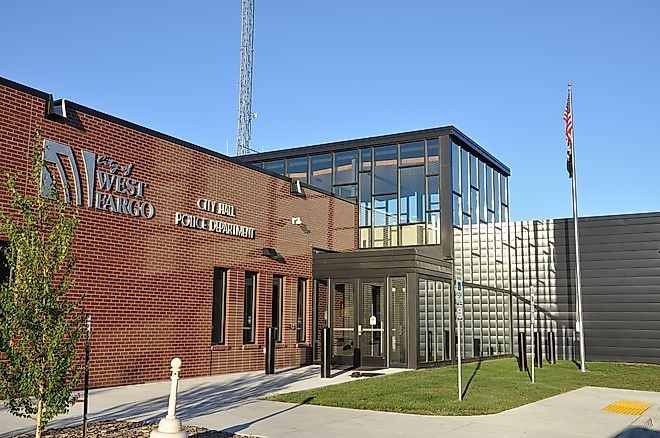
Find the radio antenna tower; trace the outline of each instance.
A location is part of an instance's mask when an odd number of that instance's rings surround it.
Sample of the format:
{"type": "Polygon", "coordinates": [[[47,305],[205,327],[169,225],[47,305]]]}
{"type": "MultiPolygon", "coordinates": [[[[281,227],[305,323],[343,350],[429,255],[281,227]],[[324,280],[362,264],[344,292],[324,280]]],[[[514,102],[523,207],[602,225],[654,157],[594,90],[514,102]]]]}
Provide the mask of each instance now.
{"type": "Polygon", "coordinates": [[[240,72],[239,99],[238,119],[237,142],[237,155],[247,155],[252,151],[251,146],[251,120],[253,116],[251,108],[252,100],[252,78],[253,56],[254,18],[254,0],[242,0],[242,22],[241,45],[240,72]]]}

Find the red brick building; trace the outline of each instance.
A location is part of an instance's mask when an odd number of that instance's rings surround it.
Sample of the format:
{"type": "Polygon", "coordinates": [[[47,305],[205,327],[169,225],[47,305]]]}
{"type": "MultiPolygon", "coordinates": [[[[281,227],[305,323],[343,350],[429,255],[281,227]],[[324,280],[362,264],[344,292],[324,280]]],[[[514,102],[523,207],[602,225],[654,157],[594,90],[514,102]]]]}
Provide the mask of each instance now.
{"type": "MultiPolygon", "coordinates": [[[[166,378],[172,356],[182,358],[186,377],[260,369],[264,367],[265,326],[280,326],[275,358],[278,367],[310,363],[312,336],[312,256],[314,249],[344,252],[357,249],[357,205],[307,186],[302,197],[292,193],[291,181],[225,156],[71,102],[66,102],[66,118],[48,115],[48,94],[0,78],[0,171],[28,173],[30,167],[29,154],[37,126],[40,130],[49,163],[45,175],[68,181],[70,202],[78,206],[79,223],[75,244],[75,294],[84,294],[84,310],[93,316],[91,383],[93,387],[135,383],[166,378]]],[[[0,202],[5,207],[9,199],[5,189],[1,189],[0,202]]]]}

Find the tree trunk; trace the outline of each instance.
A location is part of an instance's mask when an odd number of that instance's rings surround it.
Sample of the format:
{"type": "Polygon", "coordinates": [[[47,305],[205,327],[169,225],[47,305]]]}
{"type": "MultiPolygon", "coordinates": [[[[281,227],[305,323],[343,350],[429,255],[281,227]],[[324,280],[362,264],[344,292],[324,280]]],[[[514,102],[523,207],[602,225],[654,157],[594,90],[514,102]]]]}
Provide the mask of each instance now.
{"type": "Polygon", "coordinates": [[[37,423],[36,427],[35,438],[41,438],[42,432],[42,425],[43,405],[43,401],[39,399],[37,406],[37,414],[36,419],[37,423]]]}

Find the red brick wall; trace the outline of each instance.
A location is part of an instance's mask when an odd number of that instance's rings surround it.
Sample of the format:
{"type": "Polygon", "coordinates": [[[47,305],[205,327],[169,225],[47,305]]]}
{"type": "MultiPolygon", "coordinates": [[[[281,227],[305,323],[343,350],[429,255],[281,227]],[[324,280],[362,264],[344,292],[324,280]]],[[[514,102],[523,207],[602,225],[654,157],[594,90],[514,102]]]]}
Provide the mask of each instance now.
{"type": "MultiPolygon", "coordinates": [[[[43,138],[72,146],[85,183],[81,149],[117,160],[121,164],[134,163],[133,177],[149,183],[144,196],[156,209],[155,217],[149,220],[88,208],[84,189],[75,245],[76,262],[74,295],[83,294],[85,310],[92,314],[93,327],[91,381],[93,387],[134,383],[168,378],[170,358],[177,356],[183,360],[182,377],[263,369],[265,327],[271,322],[272,274],[285,275],[283,339],[276,352],[277,367],[308,363],[311,338],[312,247],[346,251],[355,250],[357,212],[354,204],[308,189],[305,198],[291,196],[288,182],[177,143],[79,107],[69,107],[70,122],[66,124],[44,118],[45,100],[39,92],[31,93],[0,83],[0,171],[25,172],[29,169],[28,152],[36,126],[40,127],[43,138]],[[211,347],[211,315],[214,266],[229,268],[225,344],[211,347]],[[193,214],[255,228],[257,237],[253,240],[174,226],[176,211],[193,214]],[[243,286],[245,270],[258,272],[256,344],[242,345],[243,286]],[[307,343],[296,344],[296,331],[287,327],[296,321],[296,290],[298,277],[308,278],[307,343]],[[228,218],[199,211],[195,202],[201,197],[235,205],[236,218],[228,218]],[[261,255],[263,247],[273,248],[285,258],[282,263],[261,255]],[[300,216],[308,231],[291,223],[291,216],[300,216]]],[[[7,194],[4,186],[0,191],[0,203],[6,208],[7,194]]]]}

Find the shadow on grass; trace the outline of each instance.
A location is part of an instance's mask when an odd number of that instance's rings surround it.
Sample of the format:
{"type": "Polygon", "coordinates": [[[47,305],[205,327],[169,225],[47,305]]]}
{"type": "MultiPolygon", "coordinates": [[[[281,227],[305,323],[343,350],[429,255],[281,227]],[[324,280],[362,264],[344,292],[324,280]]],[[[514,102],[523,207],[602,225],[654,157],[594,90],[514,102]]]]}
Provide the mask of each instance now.
{"type": "Polygon", "coordinates": [[[464,389],[462,394],[462,398],[464,399],[467,393],[471,383],[476,375],[480,368],[482,363],[482,359],[479,359],[475,368],[464,389]]]}

